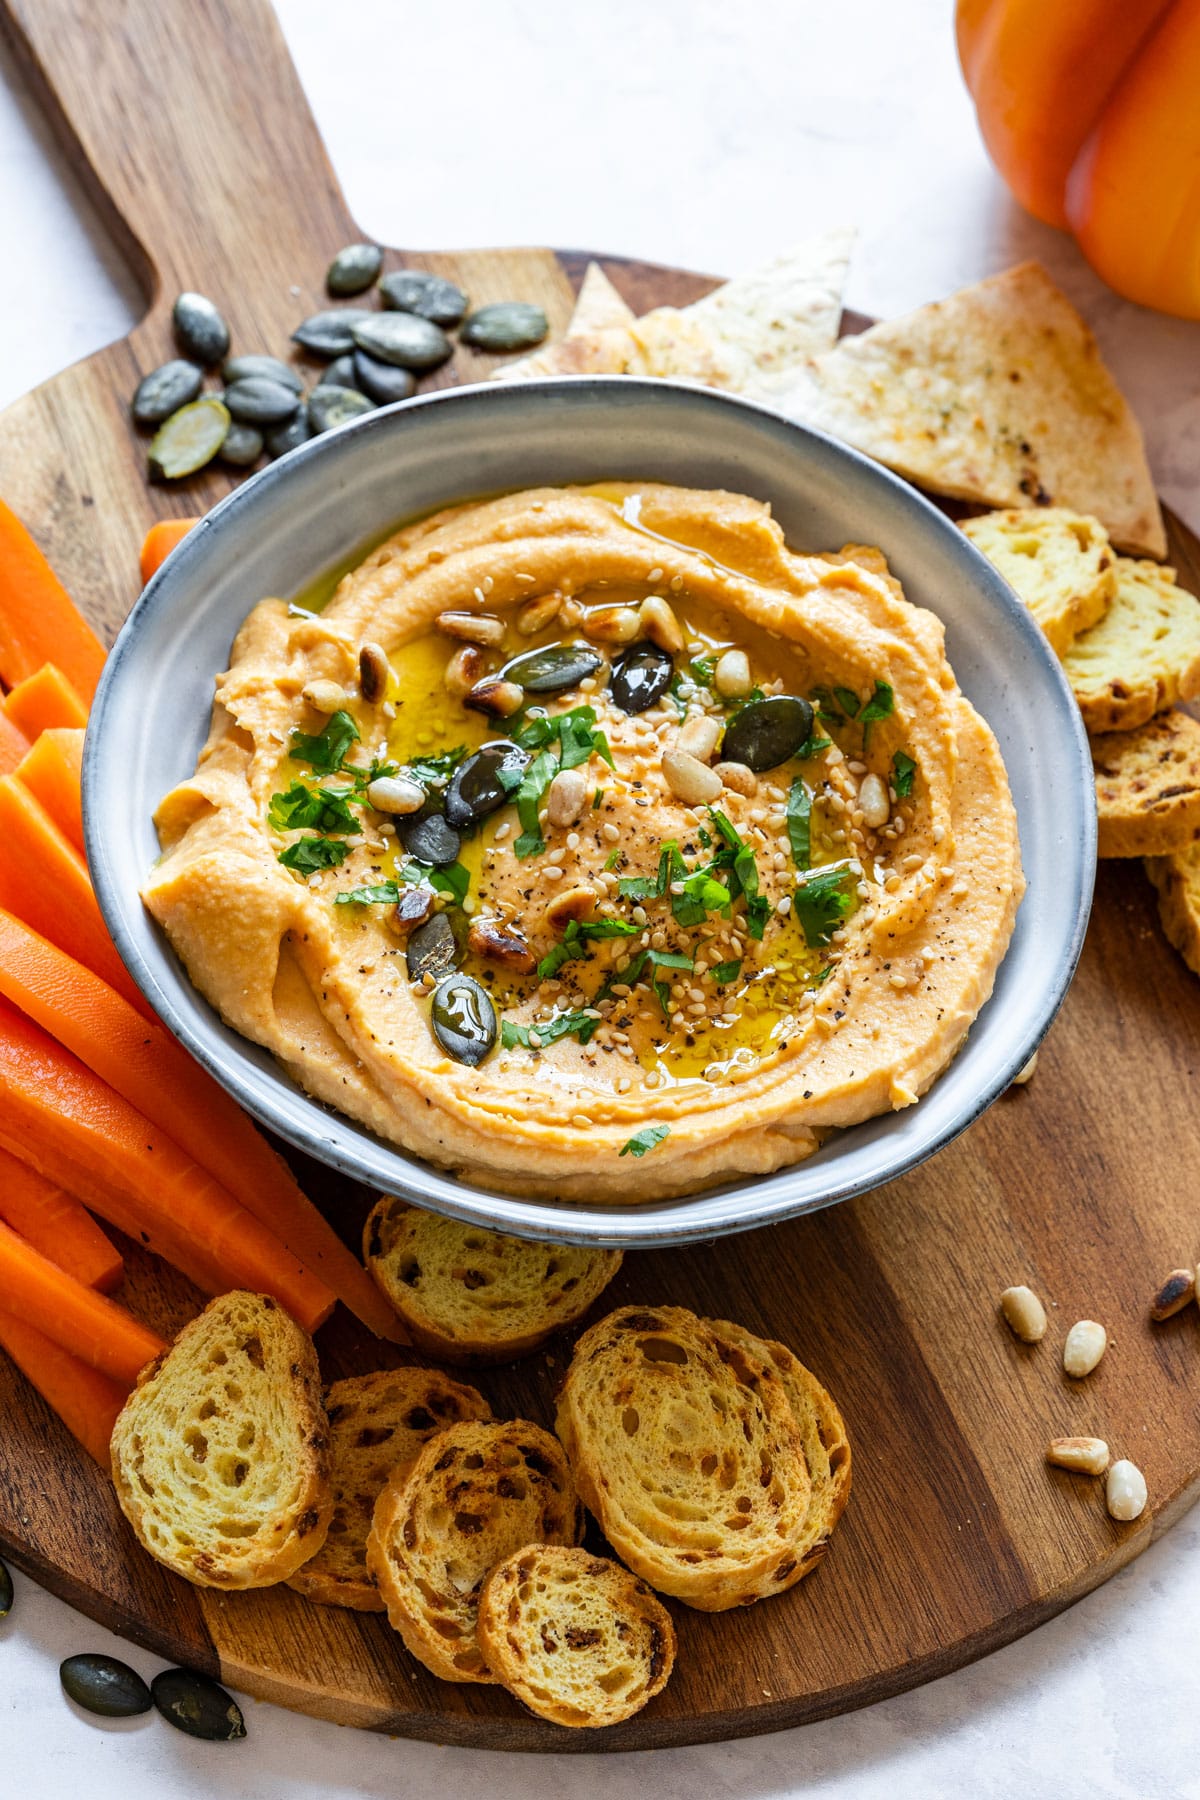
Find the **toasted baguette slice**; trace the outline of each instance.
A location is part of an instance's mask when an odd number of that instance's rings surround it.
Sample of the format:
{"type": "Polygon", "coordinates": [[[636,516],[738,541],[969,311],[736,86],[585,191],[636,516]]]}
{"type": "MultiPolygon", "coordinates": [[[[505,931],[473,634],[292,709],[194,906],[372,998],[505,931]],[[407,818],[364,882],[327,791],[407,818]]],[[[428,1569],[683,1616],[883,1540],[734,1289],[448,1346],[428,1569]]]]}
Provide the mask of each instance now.
{"type": "Polygon", "coordinates": [[[1159,914],[1165,934],[1191,970],[1200,976],[1200,843],[1196,843],[1171,855],[1147,859],[1144,866],[1158,893],[1159,914]]]}
{"type": "Polygon", "coordinates": [[[1200,601],[1175,584],[1175,571],[1155,563],[1119,557],[1116,564],[1117,588],[1111,608],[1099,623],[1080,635],[1061,660],[1090,734],[1135,729],[1156,714],[1200,693],[1200,601]]]}
{"type": "Polygon", "coordinates": [[[823,1560],[831,1534],[848,1500],[851,1482],[851,1451],[843,1417],[827,1390],[787,1347],[776,1341],[757,1338],[743,1328],[726,1321],[708,1321],[718,1335],[773,1363],[785,1390],[802,1439],[812,1489],[807,1515],[794,1545],[796,1565],[793,1571],[780,1577],[780,1588],[792,1586],[823,1560]]]}
{"type": "Polygon", "coordinates": [[[801,1436],[782,1382],[769,1358],[721,1336],[709,1322],[676,1307],[627,1307],[610,1314],[580,1337],[561,1391],[557,1423],[581,1495],[618,1555],[650,1585],[701,1610],[719,1611],[775,1593],[794,1576],[796,1548],[808,1512],[811,1488],[801,1436]]]}
{"type": "Polygon", "coordinates": [[[273,1298],[236,1290],[215,1299],[179,1333],[171,1349],[145,1369],[116,1422],[111,1442],[113,1475],[118,1500],[141,1543],[152,1556],[195,1584],[230,1589],[261,1587],[283,1581],[322,1547],[332,1512],[327,1423],[314,1344],[273,1298]]]}
{"type": "Polygon", "coordinates": [[[581,1535],[582,1512],[562,1448],[547,1432],[524,1420],[491,1423],[463,1422],[431,1437],[408,1469],[392,1474],[378,1497],[367,1543],[367,1561],[378,1582],[390,1622],[412,1654],[435,1674],[448,1681],[490,1683],[496,1680],[486,1664],[476,1636],[478,1601],[484,1579],[494,1566],[528,1543],[575,1544],[581,1535]]]}
{"type": "Polygon", "coordinates": [[[1183,849],[1200,836],[1200,724],[1188,714],[1175,710],[1161,714],[1131,732],[1107,733],[1091,739],[1099,824],[1098,854],[1103,858],[1169,855],[1183,849]]]}
{"type": "Polygon", "coordinates": [[[333,1382],[324,1396],[330,1431],[330,1473],[334,1504],[328,1534],[320,1550],[291,1577],[288,1584],[314,1602],[362,1611],[385,1611],[385,1604],[366,1561],[366,1541],[377,1497],[392,1472],[408,1467],[431,1436],[460,1420],[490,1420],[491,1408],[474,1388],[457,1383],[438,1371],[406,1366],[333,1382]]]}
{"type": "Polygon", "coordinates": [[[457,1363],[492,1363],[529,1354],[554,1331],[578,1321],[616,1274],[622,1263],[621,1251],[532,1243],[472,1226],[413,1207],[394,1197],[384,1196],[369,1215],[364,1231],[364,1260],[378,1285],[407,1327],[415,1344],[431,1356],[457,1363]]]}
{"type": "Polygon", "coordinates": [[[1063,655],[1078,634],[1096,624],[1108,612],[1116,592],[1115,556],[1103,527],[1093,517],[1063,508],[1025,509],[1011,508],[962,521],[961,529],[994,565],[1027,606],[1058,656],[1063,655]]]}
{"type": "Polygon", "coordinates": [[[677,1640],[669,1613],[645,1584],[618,1564],[576,1547],[529,1545],[495,1567],[485,1581],[479,1604],[478,1638],[491,1672],[537,1716],[566,1727],[604,1727],[628,1719],[664,1688],[674,1666],[677,1640]]]}

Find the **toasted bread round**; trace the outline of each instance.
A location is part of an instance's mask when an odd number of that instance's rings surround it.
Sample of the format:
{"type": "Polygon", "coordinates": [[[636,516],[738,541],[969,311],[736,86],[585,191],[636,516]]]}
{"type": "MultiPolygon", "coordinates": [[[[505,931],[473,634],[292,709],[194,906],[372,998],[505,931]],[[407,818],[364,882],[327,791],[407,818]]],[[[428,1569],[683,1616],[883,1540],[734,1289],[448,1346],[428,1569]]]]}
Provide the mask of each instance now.
{"type": "Polygon", "coordinates": [[[1061,656],[1081,632],[1096,624],[1108,612],[1116,593],[1115,557],[1105,531],[1097,519],[1062,508],[1011,509],[992,512],[961,522],[961,529],[996,567],[1027,606],[1056,653],[1061,656]]]}
{"type": "Polygon", "coordinates": [[[1130,732],[1108,733],[1091,739],[1099,823],[1098,854],[1103,858],[1167,855],[1186,847],[1200,835],[1200,723],[1184,712],[1169,710],[1130,732]]]}
{"type": "Polygon", "coordinates": [[[531,1353],[554,1331],[578,1321],[616,1274],[622,1263],[621,1251],[528,1242],[421,1210],[387,1195],[376,1204],[364,1227],[364,1261],[379,1286],[407,1327],[415,1344],[429,1355],[452,1362],[478,1364],[508,1360],[531,1353]]]}
{"type": "Polygon", "coordinates": [[[794,1546],[796,1565],[794,1571],[780,1580],[779,1587],[792,1586],[823,1560],[831,1534],[848,1500],[851,1483],[851,1451],[843,1417],[827,1390],[787,1347],[776,1341],[757,1338],[743,1328],[726,1321],[708,1321],[714,1331],[731,1342],[736,1342],[773,1363],[785,1390],[802,1439],[811,1488],[808,1511],[794,1546]]]}
{"type": "Polygon", "coordinates": [[[377,1499],[367,1545],[367,1562],[377,1579],[390,1622],[412,1654],[435,1674],[451,1682],[495,1682],[475,1635],[479,1597],[485,1577],[496,1564],[530,1543],[575,1544],[581,1534],[582,1512],[562,1447],[542,1428],[521,1419],[492,1423],[463,1422],[431,1437],[408,1469],[392,1474],[377,1499]]]}
{"type": "Polygon", "coordinates": [[[781,1379],[768,1357],[729,1339],[687,1309],[655,1306],[619,1308],[580,1337],[561,1391],[556,1423],[582,1497],[620,1558],[653,1587],[703,1611],[719,1611],[776,1593],[795,1576],[796,1548],[808,1512],[811,1488],[801,1436],[781,1379]]]}
{"type": "Polygon", "coordinates": [[[647,1586],[619,1564],[578,1548],[530,1544],[495,1567],[485,1581],[479,1603],[478,1638],[489,1668],[534,1714],[562,1726],[590,1728],[616,1724],[634,1715],[666,1685],[676,1660],[676,1637],[669,1613],[647,1586]]]}
{"type": "Polygon", "coordinates": [[[1171,855],[1146,859],[1145,868],[1158,893],[1158,908],[1165,935],[1193,972],[1200,974],[1200,843],[1193,844],[1171,855]]]}
{"type": "Polygon", "coordinates": [[[1061,660],[1089,733],[1134,730],[1156,714],[1200,693],[1200,601],[1175,584],[1175,571],[1153,562],[1119,557],[1116,563],[1116,593],[1109,611],[1099,623],[1080,635],[1061,660]]]}
{"type": "Polygon", "coordinates": [[[330,1435],[330,1475],[334,1506],[328,1533],[320,1550],[291,1577],[288,1584],[314,1602],[364,1611],[385,1611],[385,1603],[366,1561],[366,1541],[377,1497],[392,1472],[407,1467],[432,1435],[461,1420],[489,1420],[492,1409],[474,1388],[455,1382],[440,1372],[416,1367],[404,1367],[347,1378],[332,1384],[324,1395],[330,1435]]]}
{"type": "Polygon", "coordinates": [[[116,1422],[111,1440],[113,1477],[119,1502],[143,1546],[158,1560],[197,1585],[234,1589],[268,1586],[286,1579],[322,1546],[332,1513],[327,1426],[314,1344],[273,1298],[236,1290],[215,1299],[179,1333],[171,1349],[145,1369],[116,1422]]]}

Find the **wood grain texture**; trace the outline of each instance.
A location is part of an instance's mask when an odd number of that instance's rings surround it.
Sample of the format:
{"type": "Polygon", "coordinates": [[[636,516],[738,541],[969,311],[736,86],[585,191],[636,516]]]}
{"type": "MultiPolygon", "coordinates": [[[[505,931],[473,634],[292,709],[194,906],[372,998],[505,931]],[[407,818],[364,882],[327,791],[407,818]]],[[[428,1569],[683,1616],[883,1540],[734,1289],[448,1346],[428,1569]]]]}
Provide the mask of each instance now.
{"type": "MultiPolygon", "coordinates": [[[[1152,895],[1137,865],[1103,865],[1080,971],[1030,1087],[1008,1094],[969,1133],[907,1179],[821,1215],[711,1245],[631,1255],[602,1305],[662,1301],[730,1317],[790,1344],[835,1390],[855,1447],[855,1491],[823,1567],[791,1593],[738,1613],[706,1616],[675,1606],[681,1649],[674,1681],[643,1715],[602,1733],[568,1732],[529,1717],[499,1689],[441,1684],[415,1664],[381,1618],[314,1607],[288,1589],[231,1596],[193,1590],[137,1548],[104,1479],[7,1361],[0,1364],[0,1544],[16,1564],[83,1611],[168,1657],[211,1671],[241,1690],[333,1720],[460,1745],[588,1751],[679,1744],[765,1732],[862,1705],[954,1668],[1021,1634],[1110,1575],[1169,1525],[1200,1491],[1197,1391],[1200,1311],[1151,1327],[1145,1308],[1164,1273],[1196,1253],[1192,1199],[1200,1132],[1188,1087],[1200,1065],[1200,989],[1158,933],[1152,895]],[[1047,1439],[1074,1432],[1102,1435],[1145,1468],[1152,1501],[1137,1524],[1117,1527],[1105,1514],[1101,1484],[1044,1467],[1047,1439]],[[1029,1281],[1048,1303],[1052,1328],[1041,1347],[1020,1346],[997,1318],[996,1296],[1012,1281],[1029,1281]],[[1074,1384],[1061,1373],[1060,1344],[1071,1321],[1085,1314],[1106,1322],[1112,1348],[1091,1379],[1074,1384]]],[[[68,370],[0,415],[0,493],[23,515],[90,616],[111,635],[137,593],[137,545],[153,517],[207,509],[232,483],[215,471],[183,489],[149,489],[126,407],[137,377],[170,353],[168,309],[178,287],[206,290],[228,311],[237,349],[281,351],[296,320],[323,304],[322,274],[331,252],[357,235],[264,0],[198,0],[184,12],[135,0],[0,0],[0,22],[147,288],[148,313],[129,338],[68,370]]],[[[537,297],[560,326],[587,259],[583,252],[500,250],[429,256],[388,251],[387,266],[431,267],[459,279],[475,298],[537,297]]],[[[478,1377],[494,1408],[547,1423],[570,1345],[559,1340],[529,1362],[478,1377]]],[[[185,1284],[130,1246],[128,1294],[136,1310],[165,1332],[198,1303],[185,1284]]],[[[708,278],[612,258],[604,266],[636,309],[698,296],[708,278]]],[[[318,1337],[328,1378],[404,1359],[341,1315],[318,1337]]],[[[303,1181],[352,1242],[372,1196],[299,1157],[303,1181]]],[[[1185,584],[1200,593],[1200,544],[1172,521],[1170,551],[1185,584]]],[[[475,379],[491,364],[460,350],[437,384],[475,379]]]]}

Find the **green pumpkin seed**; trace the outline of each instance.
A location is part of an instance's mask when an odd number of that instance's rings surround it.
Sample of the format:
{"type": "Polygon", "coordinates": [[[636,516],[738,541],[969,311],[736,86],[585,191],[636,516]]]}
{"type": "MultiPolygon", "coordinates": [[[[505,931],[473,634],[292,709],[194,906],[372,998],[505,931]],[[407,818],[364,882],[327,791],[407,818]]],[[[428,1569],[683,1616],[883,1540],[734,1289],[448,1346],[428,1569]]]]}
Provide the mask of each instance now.
{"type": "Polygon", "coordinates": [[[6,1617],[12,1609],[14,1592],[11,1574],[4,1563],[0,1560],[0,1619],[6,1617]]]}
{"type": "Polygon", "coordinates": [[[491,304],[478,309],[465,320],[460,336],[462,342],[479,349],[495,353],[519,351],[534,347],[546,337],[549,327],[546,314],[539,306],[516,301],[491,304]]]}
{"type": "Polygon", "coordinates": [[[325,368],[316,384],[317,387],[332,386],[353,389],[358,386],[355,368],[355,359],[353,355],[347,354],[338,357],[325,368]]]}
{"type": "Polygon", "coordinates": [[[423,271],[403,270],[390,273],[379,282],[384,308],[421,316],[442,327],[454,327],[463,319],[468,303],[467,295],[453,283],[442,277],[423,271]]]}
{"type": "Polygon", "coordinates": [[[230,426],[218,454],[221,461],[233,467],[251,467],[263,453],[264,441],[262,433],[250,425],[234,421],[230,426]]]}
{"type": "Polygon", "coordinates": [[[303,321],[292,334],[292,339],[316,356],[329,359],[351,352],[354,347],[353,327],[375,315],[363,308],[342,308],[319,312],[303,321]]]}
{"type": "Polygon", "coordinates": [[[353,328],[354,343],[362,350],[388,364],[416,370],[430,369],[446,361],[452,353],[452,345],[440,328],[430,321],[410,313],[387,312],[380,314],[370,314],[353,328]]]}
{"type": "Polygon", "coordinates": [[[614,703],[628,715],[637,715],[653,706],[670,685],[674,672],[674,661],[669,653],[646,639],[631,645],[614,664],[611,677],[610,692],[614,703]]]}
{"type": "Polygon", "coordinates": [[[338,427],[373,410],[375,403],[357,390],[323,385],[314,388],[308,403],[309,422],[315,434],[320,434],[338,427]]]}
{"type": "Polygon", "coordinates": [[[726,728],[721,749],[722,760],[744,764],[757,774],[766,772],[789,760],[811,735],[813,724],[813,708],[807,700],[799,696],[778,695],[750,701],[740,708],[726,728]]]}
{"type": "MultiPolygon", "coordinates": [[[[420,982],[428,974],[437,980],[454,970],[458,955],[456,942],[450,922],[445,913],[435,913],[410,935],[406,949],[407,976],[411,982],[420,982]]],[[[405,889],[405,896],[421,890],[405,889]]]]}
{"type": "Polygon", "coordinates": [[[470,1067],[476,1067],[485,1059],[495,1044],[497,1033],[497,1017],[492,1001],[482,986],[470,976],[457,973],[446,976],[434,991],[431,1004],[431,1025],[436,1038],[448,1055],[470,1067]]]}
{"type": "Polygon", "coordinates": [[[106,1655],[83,1653],[68,1658],[60,1664],[60,1682],[68,1697],[86,1711],[99,1716],[115,1718],[137,1716],[150,1711],[153,1704],[151,1690],[139,1674],[124,1662],[106,1655]]]}
{"type": "Polygon", "coordinates": [[[177,299],[171,312],[175,339],[186,356],[206,367],[218,363],[228,354],[230,342],[228,325],[214,303],[203,295],[193,292],[183,292],[177,299]]]}
{"type": "Polygon", "coordinates": [[[604,658],[587,643],[554,643],[522,654],[506,663],[499,673],[500,679],[513,682],[534,694],[541,695],[566,691],[604,667],[604,658]]]}
{"type": "Polygon", "coordinates": [[[326,287],[331,296],[346,297],[362,293],[372,286],[378,277],[382,264],[382,251],[377,245],[361,243],[343,247],[330,263],[326,277],[326,287]]]}
{"type": "Polygon", "coordinates": [[[461,838],[459,832],[452,828],[440,811],[423,809],[415,813],[399,817],[397,823],[398,836],[406,852],[416,860],[438,868],[448,867],[457,860],[461,849],[461,838]]]}
{"type": "Polygon", "coordinates": [[[153,1703],[168,1722],[191,1736],[209,1741],[232,1741],[246,1737],[243,1715],[233,1698],[219,1685],[205,1676],[180,1668],[162,1670],[150,1684],[153,1703]]]}
{"type": "Polygon", "coordinates": [[[194,363],[180,359],[175,359],[160,366],[142,378],[134,394],[131,405],[132,416],[138,424],[159,424],[180,408],[197,398],[203,382],[203,370],[194,363]]]}
{"type": "Polygon", "coordinates": [[[231,424],[231,414],[222,401],[213,396],[205,396],[173,413],[161,426],[150,443],[148,455],[150,477],[153,481],[178,479],[194,473],[208,464],[220,450],[231,424]]]}
{"type": "Polygon", "coordinates": [[[361,350],[356,350],[353,363],[356,385],[380,406],[409,399],[415,391],[416,383],[413,374],[407,369],[385,363],[361,350]]]}
{"type": "Polygon", "coordinates": [[[304,384],[300,374],[292,367],[278,358],[267,354],[244,354],[229,359],[223,364],[221,372],[223,380],[228,387],[246,379],[265,378],[288,388],[298,394],[302,392],[304,384]]]}
{"type": "Polygon", "coordinates": [[[265,433],[266,450],[272,459],[277,459],[302,445],[314,435],[305,405],[287,423],[265,433]]]}
{"type": "Polygon", "coordinates": [[[300,397],[290,388],[262,377],[253,377],[237,382],[225,390],[222,398],[232,416],[244,423],[256,425],[273,425],[283,423],[296,412],[301,403],[300,397]]]}

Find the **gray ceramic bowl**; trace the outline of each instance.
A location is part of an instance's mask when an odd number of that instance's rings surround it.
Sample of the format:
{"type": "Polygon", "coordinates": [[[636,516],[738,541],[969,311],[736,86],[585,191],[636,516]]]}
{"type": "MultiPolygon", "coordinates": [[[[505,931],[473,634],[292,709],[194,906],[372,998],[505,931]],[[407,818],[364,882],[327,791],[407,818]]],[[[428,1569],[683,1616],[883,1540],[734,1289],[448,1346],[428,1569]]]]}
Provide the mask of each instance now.
{"type": "Polygon", "coordinates": [[[913,489],[845,447],[744,402],[674,384],[598,378],[458,390],[378,412],[307,446],[248,481],[198,526],[148,587],[126,622],[104,672],[88,730],[84,777],[89,859],[104,915],[130,972],[164,1022],[251,1113],[286,1139],[350,1175],[451,1215],[534,1238],[644,1245],[716,1236],[805,1212],[867,1190],[915,1166],[958,1134],[1000,1094],[1035,1049],[1063,998],[1081,946],[1094,878],[1095,830],[1092,773],[1081,723],[1058,665],[1028,614],[969,542],[913,489]],[[389,525],[455,500],[499,490],[604,478],[649,478],[696,487],[724,487],[769,501],[792,544],[827,548],[853,539],[882,545],[910,597],[941,616],[959,683],[999,735],[1016,801],[1028,891],[994,992],[958,1057],[918,1105],[839,1134],[797,1167],[676,1201],[625,1209],[543,1204],[496,1196],[443,1175],[306,1097],[263,1051],[226,1029],[194,989],[137,895],[158,850],[151,815],[160,797],[192,768],[208,726],[214,674],[225,667],[234,630],[261,595],[293,595],[389,525]]]}

